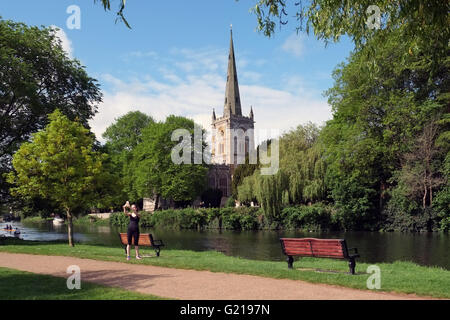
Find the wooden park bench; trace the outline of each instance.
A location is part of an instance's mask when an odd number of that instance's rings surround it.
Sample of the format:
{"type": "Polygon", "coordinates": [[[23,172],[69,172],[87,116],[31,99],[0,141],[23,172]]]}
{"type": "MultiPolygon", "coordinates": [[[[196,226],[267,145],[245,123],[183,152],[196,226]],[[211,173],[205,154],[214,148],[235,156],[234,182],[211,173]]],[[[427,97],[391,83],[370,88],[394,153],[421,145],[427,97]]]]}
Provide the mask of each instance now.
{"type": "MultiPolygon", "coordinates": [[[[152,234],[140,234],[139,237],[139,246],[145,246],[154,248],[157,257],[161,256],[160,255],[160,250],[163,245],[164,247],[164,243],[160,240],[154,240],[152,234]]],[[[124,245],[125,252],[126,254],[126,247],[128,244],[127,233],[119,233],[119,237],[121,241],[122,245],[124,245]]],[[[132,245],[134,245],[134,239],[132,236],[132,245]]]]}
{"type": "Polygon", "coordinates": [[[355,258],[360,257],[356,248],[348,248],[345,239],[327,239],[305,238],[280,238],[283,253],[287,256],[288,268],[293,268],[294,256],[341,259],[347,259],[349,262],[349,269],[351,274],[355,274],[355,267],[356,265],[355,258]],[[352,255],[348,252],[352,250],[352,255]]]}

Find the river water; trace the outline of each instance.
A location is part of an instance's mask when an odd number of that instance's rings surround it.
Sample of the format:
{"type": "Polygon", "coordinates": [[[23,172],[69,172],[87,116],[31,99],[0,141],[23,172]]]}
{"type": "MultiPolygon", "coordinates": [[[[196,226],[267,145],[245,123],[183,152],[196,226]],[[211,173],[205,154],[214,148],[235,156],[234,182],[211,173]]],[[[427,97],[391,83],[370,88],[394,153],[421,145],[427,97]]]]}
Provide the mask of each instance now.
{"type": "MultiPolygon", "coordinates": [[[[285,260],[279,241],[280,237],[345,238],[349,247],[357,247],[361,257],[357,260],[371,263],[381,262],[406,261],[411,261],[421,265],[438,266],[450,270],[450,235],[439,233],[401,233],[355,232],[330,232],[324,233],[289,231],[230,231],[208,230],[204,231],[186,230],[145,229],[141,228],[141,233],[152,233],[155,239],[163,239],[167,249],[179,249],[199,251],[212,250],[219,251],[228,255],[260,260],[285,260]]],[[[74,238],[76,242],[114,246],[120,247],[118,232],[123,232],[127,230],[106,226],[75,226],[74,238]]],[[[67,239],[67,229],[66,225],[56,226],[50,223],[12,223],[14,227],[18,227],[21,231],[20,238],[27,240],[36,240],[47,241],[67,239]]],[[[13,237],[12,233],[2,230],[6,224],[2,223],[0,227],[0,234],[13,237]]]]}

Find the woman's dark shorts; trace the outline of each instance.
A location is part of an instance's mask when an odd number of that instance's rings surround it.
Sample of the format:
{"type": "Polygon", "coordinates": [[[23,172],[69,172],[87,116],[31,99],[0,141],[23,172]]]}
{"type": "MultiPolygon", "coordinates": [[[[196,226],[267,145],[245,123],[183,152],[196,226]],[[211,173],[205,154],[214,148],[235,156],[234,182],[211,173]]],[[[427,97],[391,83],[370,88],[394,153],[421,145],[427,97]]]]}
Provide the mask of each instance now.
{"type": "Polygon", "coordinates": [[[128,244],[131,245],[132,243],[132,238],[134,238],[134,245],[137,246],[138,246],[139,238],[140,233],[138,228],[128,228],[127,235],[128,240],[128,244]]]}

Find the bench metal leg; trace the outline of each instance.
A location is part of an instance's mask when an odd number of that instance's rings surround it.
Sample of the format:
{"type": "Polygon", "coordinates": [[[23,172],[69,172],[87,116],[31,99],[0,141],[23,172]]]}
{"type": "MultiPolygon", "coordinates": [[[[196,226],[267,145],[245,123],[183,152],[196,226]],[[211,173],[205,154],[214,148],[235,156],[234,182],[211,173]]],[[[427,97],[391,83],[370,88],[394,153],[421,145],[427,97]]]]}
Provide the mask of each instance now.
{"type": "Polygon", "coordinates": [[[288,256],[287,261],[289,270],[290,269],[294,268],[293,267],[293,264],[294,260],[292,256],[288,256]]]}
{"type": "Polygon", "coordinates": [[[349,261],[349,270],[350,274],[354,275],[355,273],[355,267],[356,265],[355,258],[350,258],[349,261]]]}
{"type": "Polygon", "coordinates": [[[158,247],[156,247],[155,252],[156,252],[156,256],[159,257],[160,255],[160,248],[158,247]]]}

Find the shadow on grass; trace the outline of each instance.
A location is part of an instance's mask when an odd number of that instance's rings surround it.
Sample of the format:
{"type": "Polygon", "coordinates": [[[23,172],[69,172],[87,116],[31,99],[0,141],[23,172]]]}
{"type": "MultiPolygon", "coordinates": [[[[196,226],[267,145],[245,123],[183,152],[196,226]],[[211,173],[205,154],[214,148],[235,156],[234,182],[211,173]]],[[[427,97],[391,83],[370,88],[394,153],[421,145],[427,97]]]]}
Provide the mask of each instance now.
{"type": "Polygon", "coordinates": [[[98,287],[91,284],[84,285],[82,290],[68,290],[66,283],[66,279],[43,275],[38,275],[30,273],[19,272],[14,270],[0,270],[0,299],[5,300],[43,300],[66,299],[77,299],[98,298],[98,287]]]}
{"type": "Polygon", "coordinates": [[[125,268],[118,270],[109,270],[89,271],[85,271],[81,270],[81,277],[86,281],[100,283],[103,285],[114,287],[119,287],[128,290],[135,290],[151,288],[156,282],[160,278],[167,278],[173,276],[161,274],[131,273],[129,268],[125,268]]]}
{"type": "Polygon", "coordinates": [[[158,274],[142,274],[136,273],[130,274],[128,269],[119,270],[81,271],[81,290],[69,290],[67,287],[67,276],[60,274],[53,276],[36,274],[5,268],[0,268],[0,300],[57,300],[62,299],[66,300],[95,299],[115,299],[140,298],[136,294],[128,291],[143,290],[152,287],[158,278],[171,276],[158,274]]]}

